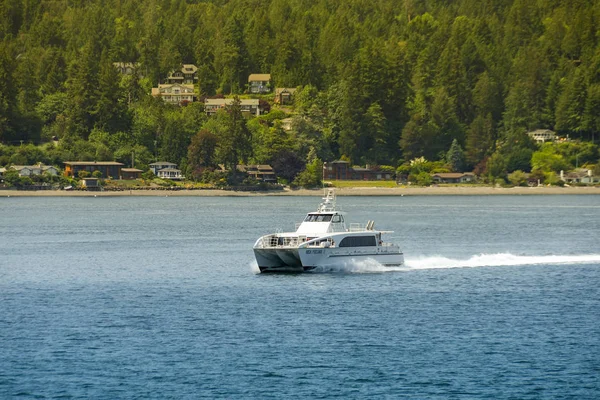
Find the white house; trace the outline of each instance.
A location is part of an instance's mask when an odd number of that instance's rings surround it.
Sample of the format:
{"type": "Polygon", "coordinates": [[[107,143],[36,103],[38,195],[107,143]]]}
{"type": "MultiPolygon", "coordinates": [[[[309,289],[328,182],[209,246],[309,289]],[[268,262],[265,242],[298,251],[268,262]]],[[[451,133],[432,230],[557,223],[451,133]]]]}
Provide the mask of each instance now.
{"type": "Polygon", "coordinates": [[[167,179],[177,180],[184,179],[182,175],[181,170],[177,169],[177,164],[172,163],[164,161],[162,161],[149,164],[150,168],[157,177],[167,179]]]}
{"type": "Polygon", "coordinates": [[[526,134],[538,143],[543,143],[547,141],[552,141],[556,140],[556,134],[554,131],[547,129],[537,129],[539,130],[531,131],[526,134]]]}
{"type": "MultiPolygon", "coordinates": [[[[222,98],[220,99],[205,99],[205,111],[208,116],[216,114],[218,110],[223,109],[227,106],[231,105],[235,100],[231,98],[222,98]]],[[[260,103],[258,99],[240,99],[240,105],[241,111],[248,114],[253,115],[259,116],[261,111],[260,108],[260,103]]]]}
{"type": "Polygon", "coordinates": [[[152,88],[152,95],[155,97],[160,97],[164,101],[171,104],[180,104],[185,101],[189,102],[193,102],[195,97],[194,86],[193,84],[159,84],[157,88],[152,88]]]}

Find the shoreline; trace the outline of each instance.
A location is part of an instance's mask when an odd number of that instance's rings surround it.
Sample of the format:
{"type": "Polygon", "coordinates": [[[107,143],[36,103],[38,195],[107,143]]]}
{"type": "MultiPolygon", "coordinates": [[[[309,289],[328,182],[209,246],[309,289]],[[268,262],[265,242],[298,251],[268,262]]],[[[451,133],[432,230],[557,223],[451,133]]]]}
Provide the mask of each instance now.
{"type": "MultiPolygon", "coordinates": [[[[438,187],[398,187],[394,188],[368,187],[336,188],[336,196],[476,196],[499,195],[600,195],[600,187],[521,187],[505,188],[483,187],[438,187]]],[[[137,190],[92,192],[84,191],[47,190],[35,191],[0,190],[0,197],[101,197],[134,196],[178,197],[183,196],[214,197],[241,197],[264,196],[323,196],[323,189],[306,189],[260,192],[222,190],[216,189],[205,189],[203,190],[137,190]]]]}

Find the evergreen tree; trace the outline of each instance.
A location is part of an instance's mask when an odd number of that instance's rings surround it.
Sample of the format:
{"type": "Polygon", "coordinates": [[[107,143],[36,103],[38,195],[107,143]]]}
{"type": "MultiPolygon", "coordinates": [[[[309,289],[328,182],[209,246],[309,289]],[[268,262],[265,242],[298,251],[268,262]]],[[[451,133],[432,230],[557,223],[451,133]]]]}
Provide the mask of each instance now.
{"type": "Polygon", "coordinates": [[[464,172],[464,155],[463,151],[461,147],[456,139],[454,139],[446,155],[446,161],[454,172],[464,172]]]}

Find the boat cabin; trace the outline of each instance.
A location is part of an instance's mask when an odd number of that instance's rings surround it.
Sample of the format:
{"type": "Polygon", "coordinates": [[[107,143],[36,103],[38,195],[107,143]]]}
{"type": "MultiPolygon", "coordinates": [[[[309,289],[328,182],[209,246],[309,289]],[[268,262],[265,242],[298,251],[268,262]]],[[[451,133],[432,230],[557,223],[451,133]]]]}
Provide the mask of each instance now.
{"type": "Polygon", "coordinates": [[[327,212],[323,213],[319,212],[309,213],[305,218],[298,228],[296,233],[301,234],[312,235],[336,232],[343,232],[347,230],[342,213],[338,212],[327,212]]]}

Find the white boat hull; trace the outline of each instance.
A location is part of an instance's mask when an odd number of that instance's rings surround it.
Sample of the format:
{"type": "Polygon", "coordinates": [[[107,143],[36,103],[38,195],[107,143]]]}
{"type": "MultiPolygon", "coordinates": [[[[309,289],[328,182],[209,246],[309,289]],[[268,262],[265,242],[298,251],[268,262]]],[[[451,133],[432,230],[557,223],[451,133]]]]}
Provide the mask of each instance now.
{"type": "Polygon", "coordinates": [[[259,268],[261,272],[289,272],[296,273],[310,271],[320,266],[340,265],[349,262],[360,262],[370,260],[374,261],[384,266],[399,266],[404,264],[404,259],[403,255],[397,248],[376,246],[371,248],[364,247],[359,249],[329,248],[289,248],[263,249],[255,248],[254,251],[259,268]]]}

